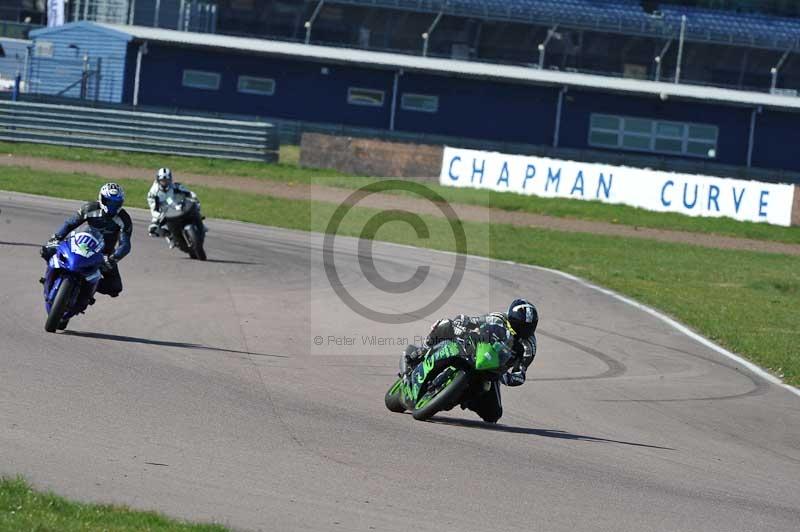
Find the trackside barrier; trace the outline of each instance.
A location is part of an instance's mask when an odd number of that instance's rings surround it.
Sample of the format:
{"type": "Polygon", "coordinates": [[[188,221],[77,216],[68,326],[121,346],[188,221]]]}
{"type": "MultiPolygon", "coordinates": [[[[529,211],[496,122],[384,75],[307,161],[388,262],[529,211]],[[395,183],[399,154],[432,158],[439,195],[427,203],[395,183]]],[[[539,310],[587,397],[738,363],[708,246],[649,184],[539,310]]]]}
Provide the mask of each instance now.
{"type": "Polygon", "coordinates": [[[279,139],[277,130],[271,123],[227,120],[220,119],[61,105],[21,102],[0,101],[0,140],[37,143],[176,155],[272,162],[278,161],[279,139]]]}

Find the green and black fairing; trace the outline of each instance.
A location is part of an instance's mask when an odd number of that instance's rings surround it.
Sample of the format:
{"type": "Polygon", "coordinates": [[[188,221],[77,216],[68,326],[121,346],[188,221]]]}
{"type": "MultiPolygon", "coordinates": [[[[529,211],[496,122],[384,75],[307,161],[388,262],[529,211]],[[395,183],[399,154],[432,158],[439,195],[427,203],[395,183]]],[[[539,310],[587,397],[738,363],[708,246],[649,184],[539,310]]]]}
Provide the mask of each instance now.
{"type": "Polygon", "coordinates": [[[502,371],[512,356],[506,346],[500,342],[491,343],[468,339],[459,341],[445,341],[433,347],[409,375],[407,379],[399,379],[392,388],[396,390],[399,386],[402,390],[403,402],[408,409],[419,409],[430,400],[430,391],[435,393],[447,387],[460,370],[468,373],[481,372],[497,373],[502,371]]]}
{"type": "MultiPolygon", "coordinates": [[[[406,380],[400,379],[404,403],[411,409],[421,407],[418,403],[431,383],[433,378],[453,371],[445,371],[449,368],[466,370],[470,368],[469,355],[459,342],[448,340],[434,346],[408,376],[406,380]]],[[[447,383],[436,383],[440,386],[447,383]]]]}

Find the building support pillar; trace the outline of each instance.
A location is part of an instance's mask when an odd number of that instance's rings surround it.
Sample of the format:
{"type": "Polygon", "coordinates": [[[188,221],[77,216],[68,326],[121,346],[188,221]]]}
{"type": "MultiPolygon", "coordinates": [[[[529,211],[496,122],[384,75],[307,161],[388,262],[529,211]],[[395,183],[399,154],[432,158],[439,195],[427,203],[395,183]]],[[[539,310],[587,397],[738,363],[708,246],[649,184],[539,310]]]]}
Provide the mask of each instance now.
{"type": "Polygon", "coordinates": [[[394,76],[392,93],[392,97],[390,113],[390,131],[395,131],[396,116],[397,104],[399,85],[399,80],[403,73],[402,69],[395,72],[394,76]]]}
{"type": "Polygon", "coordinates": [[[752,157],[754,148],[757,114],[762,113],[762,107],[758,106],[752,110],[751,115],[749,133],[748,141],[747,158],[747,164],[746,162],[748,168],[752,166],[752,157]]]}
{"type": "Polygon", "coordinates": [[[562,112],[564,97],[569,88],[566,85],[559,90],[557,102],[556,114],[554,130],[553,143],[553,148],[558,148],[560,140],[560,133],[562,112]]]}
{"type": "Polygon", "coordinates": [[[141,73],[141,67],[143,55],[147,53],[147,41],[141,43],[138,49],[136,63],[134,83],[134,89],[133,98],[132,102],[134,107],[138,106],[139,100],[140,83],[141,73]]]}

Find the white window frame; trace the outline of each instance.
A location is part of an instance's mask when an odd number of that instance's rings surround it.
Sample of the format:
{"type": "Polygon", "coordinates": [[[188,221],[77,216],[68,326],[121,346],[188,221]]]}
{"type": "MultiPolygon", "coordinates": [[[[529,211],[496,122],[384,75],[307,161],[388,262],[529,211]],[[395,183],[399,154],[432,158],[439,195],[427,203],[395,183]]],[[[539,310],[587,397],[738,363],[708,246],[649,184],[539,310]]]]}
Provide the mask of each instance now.
{"type": "Polygon", "coordinates": [[[401,109],[408,111],[416,112],[437,113],[439,108],[439,96],[435,95],[415,93],[403,93],[401,97],[401,109]],[[425,98],[429,98],[433,100],[435,104],[433,109],[427,109],[408,105],[406,98],[408,97],[425,98]]]}
{"type": "Polygon", "coordinates": [[[683,122],[615,115],[600,113],[591,113],[587,142],[589,146],[601,148],[616,148],[621,150],[672,155],[678,155],[706,159],[710,159],[716,157],[719,137],[719,127],[713,124],[708,124],[692,122],[683,122]],[[650,122],[650,129],[649,133],[634,131],[627,131],[625,125],[627,120],[646,121],[650,122]],[[714,129],[714,139],[690,137],[691,126],[695,126],[714,129]],[[598,143],[592,141],[592,133],[600,133],[613,134],[617,136],[617,141],[616,145],[598,143]],[[618,119],[619,127],[615,129],[593,126],[592,123],[595,117],[618,119]],[[648,139],[649,148],[628,147],[623,144],[625,136],[644,138],[648,139]],[[656,140],[672,140],[679,141],[681,146],[679,151],[656,149],[656,140]],[[689,142],[708,144],[710,153],[714,154],[713,156],[708,153],[702,155],[688,151],[689,142]],[[682,132],[678,135],[666,135],[658,133],[659,125],[667,125],[678,126],[682,132]]]}
{"type": "Polygon", "coordinates": [[[245,94],[261,95],[266,96],[271,96],[275,94],[276,86],[276,82],[274,78],[270,78],[246,75],[240,75],[237,79],[237,92],[245,94]],[[256,80],[259,82],[269,81],[272,85],[271,91],[264,91],[253,89],[242,88],[242,82],[247,80],[256,80]]]}
{"type": "Polygon", "coordinates": [[[182,75],[182,87],[212,91],[218,91],[221,83],[221,74],[217,72],[192,69],[184,69],[182,75]],[[203,76],[212,76],[216,78],[216,83],[214,87],[206,85],[194,84],[187,80],[187,74],[190,75],[195,74],[199,74],[203,76]]]}
{"type": "Polygon", "coordinates": [[[385,91],[375,89],[359,87],[348,87],[347,98],[347,104],[374,107],[383,107],[385,100],[385,91]],[[380,94],[380,103],[375,103],[364,101],[353,100],[353,91],[360,91],[366,93],[372,93],[376,95],[380,94]]]}

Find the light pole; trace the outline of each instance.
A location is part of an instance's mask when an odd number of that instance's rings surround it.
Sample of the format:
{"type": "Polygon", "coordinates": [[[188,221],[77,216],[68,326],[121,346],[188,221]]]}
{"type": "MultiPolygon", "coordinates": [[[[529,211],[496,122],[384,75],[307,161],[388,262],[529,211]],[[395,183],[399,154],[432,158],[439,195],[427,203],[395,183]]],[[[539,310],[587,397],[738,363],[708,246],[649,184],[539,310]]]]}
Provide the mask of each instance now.
{"type": "Polygon", "coordinates": [[[320,0],[312,14],[309,20],[305,22],[304,26],[306,30],[305,44],[310,44],[312,26],[320,11],[324,4],[324,0],[320,0]]]}
{"type": "Polygon", "coordinates": [[[539,62],[538,66],[540,70],[544,68],[545,54],[547,45],[552,38],[561,39],[561,34],[556,32],[558,25],[552,27],[554,28],[549,29],[546,37],[544,41],[538,45],[539,58],[539,62]]]}
{"type": "Polygon", "coordinates": [[[672,39],[670,39],[664,46],[659,54],[653,59],[656,64],[655,81],[660,81],[661,72],[662,64],[663,59],[672,43],[672,39]]]}
{"type": "Polygon", "coordinates": [[[679,45],[677,62],[675,79],[674,81],[677,85],[680,81],[681,71],[681,66],[683,54],[683,50],[685,37],[685,33],[687,22],[687,17],[684,15],[682,15],[681,20],[681,27],[679,41],[679,45]]]}
{"type": "Polygon", "coordinates": [[[792,49],[790,48],[785,51],[781,57],[776,65],[770,69],[771,77],[771,82],[770,93],[774,93],[777,87],[777,80],[778,74],[780,70],[788,58],[789,54],[791,53],[792,49]]]}
{"type": "Polygon", "coordinates": [[[424,32],[421,36],[423,40],[423,57],[426,57],[428,52],[429,42],[430,37],[436,27],[443,16],[443,11],[446,3],[442,6],[442,10],[438,13],[436,17],[426,32],[424,32]]]}

